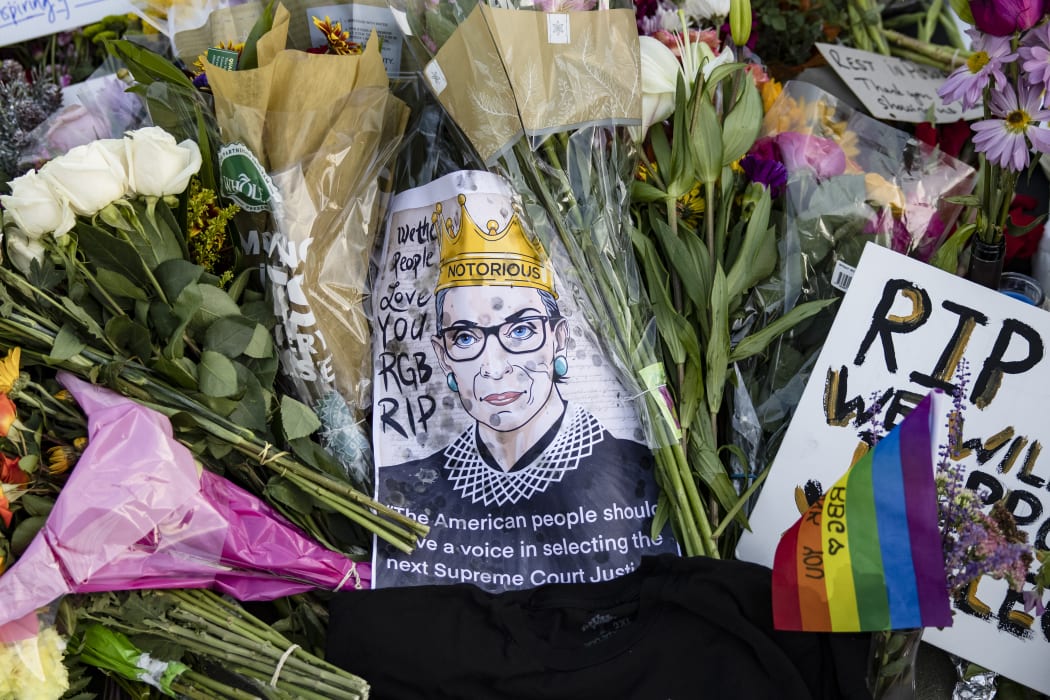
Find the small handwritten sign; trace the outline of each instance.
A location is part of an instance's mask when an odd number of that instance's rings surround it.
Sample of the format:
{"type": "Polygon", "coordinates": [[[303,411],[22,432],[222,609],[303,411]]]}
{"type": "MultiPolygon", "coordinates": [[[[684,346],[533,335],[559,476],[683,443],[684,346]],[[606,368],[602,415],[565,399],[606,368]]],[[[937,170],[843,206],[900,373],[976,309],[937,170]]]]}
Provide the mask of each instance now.
{"type": "Polygon", "coordinates": [[[133,9],[129,0],[0,0],[0,46],[7,46],[38,37],[72,29],[93,23],[107,16],[131,13],[133,9]]]}
{"type": "Polygon", "coordinates": [[[944,104],[936,93],[947,76],[942,70],[893,57],[843,46],[818,43],[816,46],[829,65],[861,101],[874,118],[913,123],[931,121],[938,124],[980,118],[983,110],[975,108],[964,112],[958,103],[944,104]]]}

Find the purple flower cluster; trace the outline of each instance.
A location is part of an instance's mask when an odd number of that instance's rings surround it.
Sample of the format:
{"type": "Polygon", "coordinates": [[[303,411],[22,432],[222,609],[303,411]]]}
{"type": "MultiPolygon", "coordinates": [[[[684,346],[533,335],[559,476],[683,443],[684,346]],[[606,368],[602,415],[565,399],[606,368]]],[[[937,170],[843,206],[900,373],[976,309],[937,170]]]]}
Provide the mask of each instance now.
{"type": "Polygon", "coordinates": [[[971,36],[973,52],[965,64],[951,73],[937,93],[947,102],[960,102],[965,110],[983,102],[987,118],[973,123],[975,150],[986,155],[988,161],[1014,172],[1020,172],[1028,166],[1032,149],[1042,154],[1050,152],[1050,130],[1040,123],[1050,120],[1050,112],[1045,101],[1050,83],[1050,21],[1044,17],[1042,0],[1010,0],[1011,12],[1002,11],[1003,1],[971,2],[976,26],[966,32],[971,36]],[[1018,76],[1014,82],[1008,78],[1007,73],[1018,76]]]}
{"type": "Polygon", "coordinates": [[[962,466],[958,460],[964,449],[962,434],[965,407],[964,398],[970,375],[968,363],[964,357],[956,372],[957,385],[953,395],[953,406],[948,419],[948,442],[939,447],[939,460],[936,473],[939,521],[949,590],[958,593],[973,581],[985,575],[998,579],[1006,579],[1014,590],[1020,590],[1033,559],[1026,535],[1018,529],[1012,515],[1001,502],[993,504],[990,513],[985,512],[986,503],[980,494],[964,486],[962,466]]]}

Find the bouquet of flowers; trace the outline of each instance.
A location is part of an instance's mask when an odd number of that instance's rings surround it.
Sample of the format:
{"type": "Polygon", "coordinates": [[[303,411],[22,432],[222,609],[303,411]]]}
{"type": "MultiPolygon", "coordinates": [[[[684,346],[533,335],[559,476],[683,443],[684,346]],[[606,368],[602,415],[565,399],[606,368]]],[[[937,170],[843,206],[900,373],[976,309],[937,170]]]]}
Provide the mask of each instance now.
{"type": "Polygon", "coordinates": [[[683,549],[690,554],[715,553],[694,474],[689,469],[659,355],[656,322],[633,255],[627,220],[631,180],[638,154],[628,129],[641,123],[642,103],[636,21],[632,6],[614,3],[540,3],[495,7],[470,1],[444,0],[440,2],[390,2],[395,11],[406,15],[409,45],[416,51],[429,87],[461,132],[465,148],[490,170],[504,177],[520,198],[525,222],[559,270],[571,271],[570,291],[593,327],[608,329],[601,337],[604,353],[616,366],[621,384],[637,398],[650,447],[654,450],[662,496],[652,530],[658,533],[670,518],[683,549]]]}
{"type": "Polygon", "coordinates": [[[285,48],[291,17],[282,4],[271,15],[263,13],[252,63],[243,55],[241,69],[229,71],[208,62],[204,69],[215,100],[216,116],[224,145],[219,151],[222,193],[242,207],[236,217],[242,252],[263,271],[277,321],[275,334],[283,376],[301,399],[321,414],[326,444],[357,446],[339,455],[350,476],[363,485],[370,480],[367,444],[357,424],[370,399],[370,333],[364,309],[369,259],[383,216],[389,171],[408,118],[407,106],[392,95],[376,37],[362,50],[344,55],[307,53],[285,48]]]}
{"type": "Polygon", "coordinates": [[[354,523],[408,549],[420,525],[381,506],[351,487],[332,458],[308,437],[321,425],[307,406],[274,390],[278,358],[268,326],[271,316],[261,297],[247,288],[249,270],[226,283],[197,263],[200,252],[221,243],[225,221],[217,207],[199,206],[213,194],[202,189],[188,198],[187,185],[204,160],[193,141],[178,143],[159,127],[135,131],[124,139],[105,139],[81,146],[12,182],[12,195],[3,197],[7,257],[0,269],[4,313],[0,325],[0,349],[19,347],[24,361],[61,367],[89,380],[101,382],[173,418],[179,439],[217,469],[226,470],[321,542],[335,549],[334,541],[349,549],[362,538],[354,523]],[[189,223],[179,217],[196,210],[200,217],[189,223]]]}

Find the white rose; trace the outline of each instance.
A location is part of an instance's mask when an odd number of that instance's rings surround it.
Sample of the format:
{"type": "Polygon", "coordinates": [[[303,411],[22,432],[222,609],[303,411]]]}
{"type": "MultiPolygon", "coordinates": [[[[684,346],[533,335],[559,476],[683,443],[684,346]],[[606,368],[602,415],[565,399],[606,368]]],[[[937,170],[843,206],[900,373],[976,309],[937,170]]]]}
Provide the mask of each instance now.
{"type": "Polygon", "coordinates": [[[678,59],[668,47],[658,40],[642,34],[639,38],[640,43],[642,102],[642,123],[639,140],[643,139],[651,126],[668,118],[674,111],[678,75],[681,69],[678,59]]]}
{"type": "Polygon", "coordinates": [[[5,217],[16,224],[28,237],[35,238],[49,234],[59,237],[71,230],[75,222],[75,216],[70,206],[50,185],[47,180],[33,169],[10,182],[11,194],[0,196],[0,201],[6,211],[5,217]]]}
{"type": "Polygon", "coordinates": [[[29,274],[32,260],[42,261],[46,253],[43,243],[37,238],[31,238],[17,228],[11,228],[7,230],[6,243],[7,255],[14,266],[25,275],[29,274]]]}
{"type": "Polygon", "coordinates": [[[202,161],[198,145],[189,139],[176,144],[174,137],[159,127],[148,127],[129,132],[125,138],[131,190],[139,194],[158,197],[181,194],[187,187],[191,176],[199,171],[202,161]]]}
{"type": "Polygon", "coordinates": [[[77,214],[92,216],[105,206],[122,197],[127,192],[128,184],[122,139],[101,139],[72,149],[67,153],[54,159],[43,166],[40,173],[60,196],[67,200],[77,214]]]}

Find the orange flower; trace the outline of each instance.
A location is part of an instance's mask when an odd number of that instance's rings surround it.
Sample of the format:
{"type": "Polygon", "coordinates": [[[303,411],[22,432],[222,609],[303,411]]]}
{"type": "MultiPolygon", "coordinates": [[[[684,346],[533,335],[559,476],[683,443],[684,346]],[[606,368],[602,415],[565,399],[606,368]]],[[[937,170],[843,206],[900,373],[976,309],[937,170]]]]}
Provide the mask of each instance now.
{"type": "Polygon", "coordinates": [[[0,453],[0,482],[8,484],[25,484],[28,480],[28,476],[19,466],[20,458],[13,458],[4,453],[0,453]]]}
{"type": "Polygon", "coordinates": [[[5,392],[0,395],[0,438],[6,437],[15,421],[17,417],[17,409],[13,401],[8,397],[5,392]]]}
{"type": "MultiPolygon", "coordinates": [[[[3,489],[4,488],[0,488],[0,521],[2,521],[5,528],[9,528],[13,515],[13,514],[9,506],[9,502],[3,489]]],[[[3,572],[3,557],[0,555],[0,572],[3,572]]]]}

